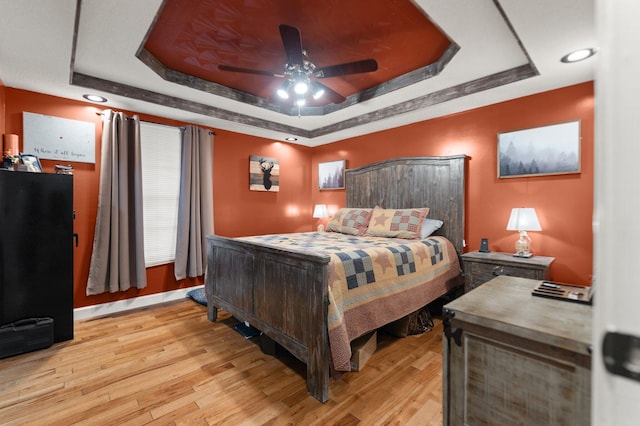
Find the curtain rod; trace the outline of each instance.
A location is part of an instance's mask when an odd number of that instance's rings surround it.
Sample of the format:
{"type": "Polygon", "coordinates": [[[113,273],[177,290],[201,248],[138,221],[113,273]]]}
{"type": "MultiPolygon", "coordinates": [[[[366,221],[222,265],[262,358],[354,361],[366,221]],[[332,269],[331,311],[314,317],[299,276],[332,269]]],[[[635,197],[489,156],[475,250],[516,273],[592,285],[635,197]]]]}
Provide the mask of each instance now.
{"type": "MultiPolygon", "coordinates": [[[[139,121],[151,124],[162,125],[164,126],[175,127],[179,128],[181,130],[185,130],[187,126],[174,126],[162,123],[146,120],[142,120],[140,119],[139,121]]],[[[103,116],[103,112],[95,112],[96,115],[103,116]]],[[[215,131],[213,131],[209,130],[209,134],[214,135],[216,135],[215,131]]],[[[125,115],[125,119],[129,120],[134,119],[125,115]]]]}

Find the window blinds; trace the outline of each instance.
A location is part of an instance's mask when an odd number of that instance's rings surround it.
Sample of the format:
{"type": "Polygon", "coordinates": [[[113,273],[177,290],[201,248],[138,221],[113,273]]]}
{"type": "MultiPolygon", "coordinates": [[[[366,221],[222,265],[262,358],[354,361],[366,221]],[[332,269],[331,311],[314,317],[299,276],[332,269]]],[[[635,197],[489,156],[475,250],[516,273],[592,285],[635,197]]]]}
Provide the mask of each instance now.
{"type": "Polygon", "coordinates": [[[168,263],[175,260],[179,187],[180,183],[181,143],[181,130],[175,127],[145,122],[141,122],[140,128],[143,189],[143,211],[144,229],[145,263],[146,267],[168,263]]]}

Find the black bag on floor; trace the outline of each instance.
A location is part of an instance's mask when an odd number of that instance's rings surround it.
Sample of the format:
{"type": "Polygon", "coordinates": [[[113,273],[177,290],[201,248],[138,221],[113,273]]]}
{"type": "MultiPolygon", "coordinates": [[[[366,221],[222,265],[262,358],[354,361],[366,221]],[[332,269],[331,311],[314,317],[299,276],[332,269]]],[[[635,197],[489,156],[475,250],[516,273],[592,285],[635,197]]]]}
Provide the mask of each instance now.
{"type": "Polygon", "coordinates": [[[5,325],[0,326],[0,358],[5,358],[11,356],[33,351],[50,347],[53,343],[53,318],[29,318],[5,325]]]}

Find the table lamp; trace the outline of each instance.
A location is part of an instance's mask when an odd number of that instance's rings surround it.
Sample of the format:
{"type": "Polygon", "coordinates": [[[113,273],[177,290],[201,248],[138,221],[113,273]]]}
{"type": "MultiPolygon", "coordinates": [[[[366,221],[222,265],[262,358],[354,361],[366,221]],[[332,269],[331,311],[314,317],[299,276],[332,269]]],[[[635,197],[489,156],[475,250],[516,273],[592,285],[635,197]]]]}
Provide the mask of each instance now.
{"type": "MultiPolygon", "coordinates": [[[[316,204],[314,208],[313,214],[313,218],[319,218],[321,219],[329,216],[327,206],[324,204],[316,204]]],[[[318,225],[317,229],[319,233],[324,231],[324,226],[322,222],[318,225]]]]}
{"type": "Polygon", "coordinates": [[[531,252],[531,240],[526,231],[541,231],[542,229],[534,208],[513,208],[507,225],[507,230],[519,232],[519,240],[516,242],[515,247],[516,251],[514,255],[516,257],[520,257],[529,258],[533,256],[531,252]]]}

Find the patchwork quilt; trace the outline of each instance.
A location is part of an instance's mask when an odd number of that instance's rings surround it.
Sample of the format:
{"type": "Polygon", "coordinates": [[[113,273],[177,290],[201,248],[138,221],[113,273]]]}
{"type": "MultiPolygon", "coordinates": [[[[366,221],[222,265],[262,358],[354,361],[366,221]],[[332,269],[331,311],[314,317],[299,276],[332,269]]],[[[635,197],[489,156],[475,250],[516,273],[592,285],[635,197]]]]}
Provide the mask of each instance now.
{"type": "Polygon", "coordinates": [[[421,240],[347,235],[334,232],[310,232],[246,237],[240,239],[287,250],[328,255],[331,260],[329,266],[329,287],[328,330],[333,366],[337,371],[349,371],[351,354],[350,342],[361,335],[413,312],[450,290],[452,286],[450,279],[460,274],[461,270],[456,252],[451,242],[441,236],[434,236],[421,240]]]}

